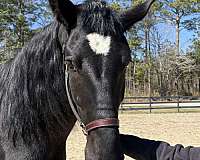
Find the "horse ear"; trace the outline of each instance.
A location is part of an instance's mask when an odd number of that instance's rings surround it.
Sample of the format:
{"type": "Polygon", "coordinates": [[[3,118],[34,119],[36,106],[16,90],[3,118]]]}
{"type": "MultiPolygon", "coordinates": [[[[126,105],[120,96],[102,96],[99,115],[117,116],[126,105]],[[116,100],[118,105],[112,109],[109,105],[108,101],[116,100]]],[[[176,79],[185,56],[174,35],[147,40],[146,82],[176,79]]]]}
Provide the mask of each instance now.
{"type": "Polygon", "coordinates": [[[147,0],[147,1],[137,6],[132,8],[125,11],[120,14],[121,22],[125,30],[127,30],[131,28],[135,23],[141,20],[145,17],[149,10],[151,6],[155,0],[147,0]]]}
{"type": "Polygon", "coordinates": [[[74,5],[71,1],[67,0],[49,0],[49,3],[54,15],[58,21],[66,25],[71,28],[72,28],[76,25],[77,17],[77,9],[76,5],[74,5]]]}

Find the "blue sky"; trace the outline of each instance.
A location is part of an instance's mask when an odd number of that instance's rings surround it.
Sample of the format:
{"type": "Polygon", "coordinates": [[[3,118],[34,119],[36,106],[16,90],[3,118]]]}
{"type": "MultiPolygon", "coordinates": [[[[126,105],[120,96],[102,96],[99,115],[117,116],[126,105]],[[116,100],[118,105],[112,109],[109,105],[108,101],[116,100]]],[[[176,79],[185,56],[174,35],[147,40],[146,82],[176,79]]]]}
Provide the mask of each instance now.
{"type": "MultiPolygon", "coordinates": [[[[176,39],[176,33],[175,26],[174,26],[167,24],[160,24],[158,25],[157,26],[157,27],[163,39],[163,41],[167,39],[168,40],[172,42],[173,43],[175,43],[176,39]]],[[[180,33],[180,49],[184,51],[184,53],[191,44],[192,44],[192,40],[194,37],[195,33],[192,31],[188,31],[184,29],[180,33]]],[[[73,0],[71,1],[75,3],[75,4],[80,3],[84,0],[73,0]]]]}
{"type": "MultiPolygon", "coordinates": [[[[163,41],[167,39],[174,43],[175,43],[176,39],[176,31],[175,26],[164,24],[159,24],[157,27],[163,39],[163,41]]],[[[190,45],[192,44],[192,40],[194,37],[195,33],[192,31],[188,31],[184,29],[180,33],[180,48],[185,52],[190,45]]]]}

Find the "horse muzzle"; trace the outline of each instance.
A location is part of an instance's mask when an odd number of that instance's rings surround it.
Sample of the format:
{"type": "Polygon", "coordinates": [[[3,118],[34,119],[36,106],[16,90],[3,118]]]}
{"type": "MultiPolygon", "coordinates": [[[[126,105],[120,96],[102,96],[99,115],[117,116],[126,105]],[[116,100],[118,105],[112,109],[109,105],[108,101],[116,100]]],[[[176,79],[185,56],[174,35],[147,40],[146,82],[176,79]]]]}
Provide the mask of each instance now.
{"type": "Polygon", "coordinates": [[[106,127],[113,127],[118,128],[119,126],[119,120],[116,118],[107,118],[99,119],[92,121],[85,125],[82,120],[77,110],[77,106],[74,105],[74,101],[72,96],[71,93],[69,82],[69,76],[68,69],[66,69],[65,73],[66,89],[67,95],[69,102],[71,108],[82,129],[84,134],[87,135],[88,135],[89,132],[96,129],[106,127]]]}

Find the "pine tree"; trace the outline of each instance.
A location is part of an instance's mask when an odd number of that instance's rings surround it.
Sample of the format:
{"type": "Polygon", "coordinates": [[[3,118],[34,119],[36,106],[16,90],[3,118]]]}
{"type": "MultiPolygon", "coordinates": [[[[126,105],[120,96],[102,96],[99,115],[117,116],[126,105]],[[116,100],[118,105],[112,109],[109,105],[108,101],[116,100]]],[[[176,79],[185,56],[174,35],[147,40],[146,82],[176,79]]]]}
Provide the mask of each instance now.
{"type": "Polygon", "coordinates": [[[47,7],[48,4],[47,1],[41,0],[28,0],[30,1],[22,0],[0,0],[0,51],[0,55],[4,54],[4,57],[11,57],[12,50],[16,49],[17,48],[21,48],[33,35],[35,31],[33,28],[38,28],[42,27],[48,23],[51,19],[51,15],[50,12],[47,7]]]}
{"type": "Polygon", "coordinates": [[[190,24],[191,27],[191,22],[195,23],[197,20],[194,14],[200,12],[200,6],[198,0],[161,0],[163,6],[161,12],[161,17],[166,21],[176,26],[176,54],[179,55],[180,53],[180,33],[182,28],[190,28],[186,26],[190,24]],[[192,18],[190,17],[191,15],[193,16],[192,18]],[[188,20],[187,16],[188,18],[189,17],[189,21],[188,20]]]}

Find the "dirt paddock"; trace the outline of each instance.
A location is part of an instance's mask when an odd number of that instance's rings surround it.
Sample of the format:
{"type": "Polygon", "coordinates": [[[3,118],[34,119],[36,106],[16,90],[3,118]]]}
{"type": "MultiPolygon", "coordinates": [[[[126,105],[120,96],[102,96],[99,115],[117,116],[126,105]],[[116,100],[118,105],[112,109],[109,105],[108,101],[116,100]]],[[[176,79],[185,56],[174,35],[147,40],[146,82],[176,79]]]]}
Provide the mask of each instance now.
{"type": "MultiPolygon", "coordinates": [[[[128,112],[120,114],[120,132],[126,134],[130,134],[151,139],[166,141],[173,145],[174,144],[182,144],[186,146],[191,145],[196,146],[200,146],[200,113],[175,113],[153,114],[132,114],[128,112]]],[[[67,160],[84,160],[84,148],[86,140],[79,127],[75,126],[68,139],[67,144],[67,160]]],[[[126,160],[131,160],[131,158],[126,157],[126,160]]]]}

